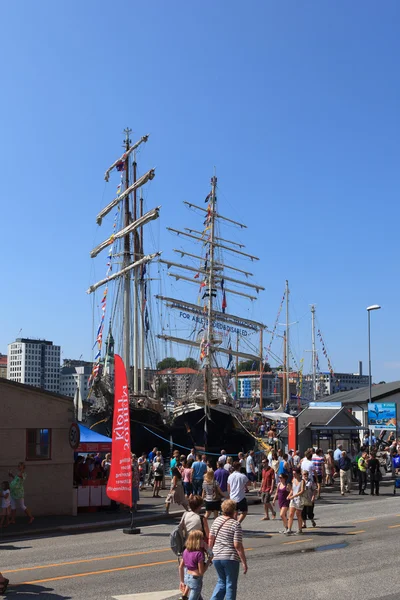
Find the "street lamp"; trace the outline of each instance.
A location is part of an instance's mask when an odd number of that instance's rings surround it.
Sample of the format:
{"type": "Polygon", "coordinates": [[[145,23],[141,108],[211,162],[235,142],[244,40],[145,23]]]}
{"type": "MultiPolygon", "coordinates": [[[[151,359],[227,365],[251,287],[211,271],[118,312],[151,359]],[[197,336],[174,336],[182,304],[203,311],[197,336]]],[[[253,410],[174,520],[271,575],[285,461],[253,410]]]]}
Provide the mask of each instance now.
{"type": "Polygon", "coordinates": [[[367,306],[368,318],[368,345],[369,367],[369,403],[373,402],[372,401],[372,385],[371,364],[371,350],[370,329],[370,315],[371,311],[381,309],[381,306],[377,305],[372,305],[368,307],[367,306]]]}

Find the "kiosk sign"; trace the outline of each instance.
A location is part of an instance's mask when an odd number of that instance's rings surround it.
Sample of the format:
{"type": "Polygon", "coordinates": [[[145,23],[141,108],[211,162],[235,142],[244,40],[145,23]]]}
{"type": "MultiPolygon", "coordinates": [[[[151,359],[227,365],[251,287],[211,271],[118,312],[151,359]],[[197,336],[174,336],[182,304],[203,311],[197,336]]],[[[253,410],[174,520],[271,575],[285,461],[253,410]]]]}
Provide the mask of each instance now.
{"type": "Polygon", "coordinates": [[[396,403],[368,403],[368,423],[370,428],[377,430],[383,430],[396,431],[397,419],[397,407],[396,403]]]}

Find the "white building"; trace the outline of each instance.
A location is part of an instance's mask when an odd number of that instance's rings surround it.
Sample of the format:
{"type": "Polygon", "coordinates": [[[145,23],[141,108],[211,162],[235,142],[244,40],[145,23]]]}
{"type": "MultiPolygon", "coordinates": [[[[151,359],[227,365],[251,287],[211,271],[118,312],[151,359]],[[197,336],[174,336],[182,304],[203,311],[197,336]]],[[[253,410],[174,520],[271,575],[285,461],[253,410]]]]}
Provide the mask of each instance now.
{"type": "Polygon", "coordinates": [[[60,394],[67,396],[74,397],[77,387],[79,387],[82,399],[87,399],[89,390],[88,383],[92,370],[92,363],[83,361],[65,360],[63,366],[60,371],[60,394]]]}
{"type": "MultiPolygon", "coordinates": [[[[361,374],[341,373],[334,373],[333,375],[329,372],[323,372],[317,373],[316,382],[317,392],[317,399],[318,399],[335,394],[339,392],[355,390],[369,386],[369,378],[367,375],[363,375],[361,369],[361,374]]],[[[303,376],[302,389],[302,398],[312,401],[313,399],[313,376],[308,374],[303,376]]]]}
{"type": "MultiPolygon", "coordinates": [[[[242,407],[247,408],[251,407],[256,402],[259,406],[260,392],[260,373],[257,371],[243,371],[238,373],[238,398],[242,407]]],[[[263,373],[262,378],[262,384],[263,406],[267,406],[272,403],[279,404],[281,397],[281,381],[278,374],[270,373],[263,373]]]]}
{"type": "Polygon", "coordinates": [[[14,342],[8,345],[7,379],[21,383],[41,388],[48,391],[59,393],[60,379],[60,359],[61,351],[60,346],[56,346],[50,341],[25,338],[17,338],[14,342]]]}

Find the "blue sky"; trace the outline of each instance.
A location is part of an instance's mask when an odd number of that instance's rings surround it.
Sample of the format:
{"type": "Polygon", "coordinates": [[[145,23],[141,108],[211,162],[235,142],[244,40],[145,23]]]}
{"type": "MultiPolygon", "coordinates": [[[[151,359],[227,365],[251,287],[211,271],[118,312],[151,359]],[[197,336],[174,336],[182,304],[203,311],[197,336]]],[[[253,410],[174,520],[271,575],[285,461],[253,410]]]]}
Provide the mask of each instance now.
{"type": "Polygon", "coordinates": [[[156,164],[157,176],[146,192],[147,206],[162,205],[162,216],[152,230],[152,243],[170,256],[177,241],[164,231],[166,226],[188,227],[188,214],[180,202],[185,199],[201,204],[209,189],[209,178],[216,166],[222,205],[231,216],[249,224],[245,239],[249,251],[262,257],[254,269],[257,280],[267,288],[252,314],[273,326],[285,283],[289,279],[293,304],[293,350],[298,360],[310,346],[309,304],[316,303],[319,323],[335,370],[356,372],[359,358],[367,369],[367,306],[378,302],[384,308],[373,315],[373,379],[399,380],[400,354],[398,347],[398,245],[399,77],[398,72],[400,7],[397,2],[251,2],[129,2],[112,5],[104,1],[17,1],[3,5],[0,41],[1,68],[0,127],[2,275],[0,353],[21,329],[24,336],[44,337],[62,345],[64,357],[90,357],[92,341],[92,307],[84,291],[103,268],[90,265],[89,250],[104,235],[96,230],[95,215],[112,198],[115,180],[106,187],[103,172],[120,154],[123,127],[131,126],[134,140],[149,132],[152,137],[140,157],[141,173],[156,164]]]}

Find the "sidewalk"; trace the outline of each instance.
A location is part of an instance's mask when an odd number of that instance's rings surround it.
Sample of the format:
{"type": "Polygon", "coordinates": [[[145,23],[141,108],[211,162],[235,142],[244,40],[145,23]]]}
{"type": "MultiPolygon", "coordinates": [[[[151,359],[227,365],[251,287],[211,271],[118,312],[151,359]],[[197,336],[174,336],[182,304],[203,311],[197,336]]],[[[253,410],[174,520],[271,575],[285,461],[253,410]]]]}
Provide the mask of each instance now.
{"type": "MultiPolygon", "coordinates": [[[[56,534],[69,534],[108,529],[117,529],[129,526],[131,519],[130,511],[121,510],[115,512],[102,510],[94,513],[78,513],[77,517],[65,515],[58,516],[36,517],[32,525],[28,525],[26,517],[18,515],[16,524],[0,530],[0,543],[11,538],[38,536],[56,534]]],[[[134,514],[136,526],[162,522],[167,523],[174,519],[182,516],[184,510],[176,504],[171,506],[177,510],[172,510],[166,515],[164,501],[168,491],[162,489],[161,494],[162,498],[152,498],[152,490],[148,488],[140,493],[140,498],[138,512],[134,514]]],[[[260,497],[254,493],[250,493],[247,497],[249,505],[260,504],[260,497]]]]}

